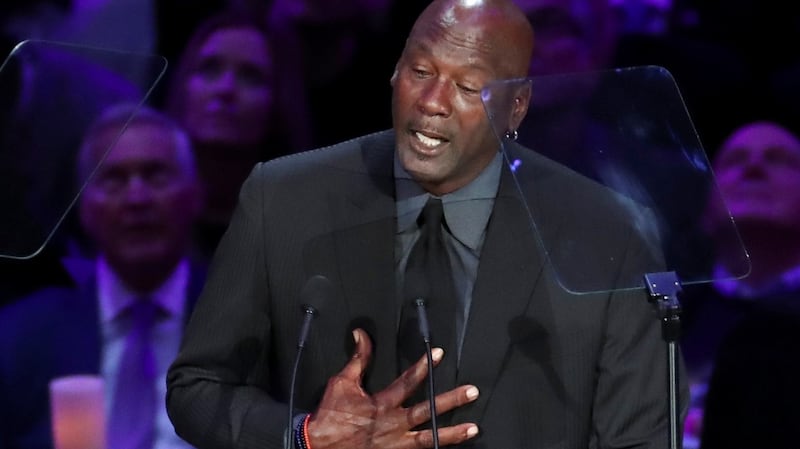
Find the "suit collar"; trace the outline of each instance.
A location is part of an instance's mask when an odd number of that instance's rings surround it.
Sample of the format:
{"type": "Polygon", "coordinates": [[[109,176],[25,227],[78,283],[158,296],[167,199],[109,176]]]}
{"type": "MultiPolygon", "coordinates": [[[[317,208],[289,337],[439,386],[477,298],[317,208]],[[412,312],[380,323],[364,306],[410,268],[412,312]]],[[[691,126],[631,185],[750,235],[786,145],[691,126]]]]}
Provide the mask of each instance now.
{"type": "Polygon", "coordinates": [[[314,240],[306,257],[307,263],[324,267],[313,272],[335,271],[331,279],[339,278],[349,321],[348,330],[358,327],[365,329],[373,341],[374,351],[370,370],[363,379],[366,391],[377,392],[396,378],[396,339],[397,307],[387,307],[387,300],[394,305],[395,291],[394,263],[395,199],[392,166],[395,142],[394,132],[387,131],[363,137],[355,141],[357,156],[340,169],[346,169],[347,176],[327,195],[333,231],[328,235],[314,240]]]}
{"type": "MultiPolygon", "coordinates": [[[[445,220],[452,236],[476,253],[480,252],[480,248],[486,228],[498,191],[503,158],[502,154],[498,152],[495,158],[472,182],[458,190],[442,196],[445,220]]],[[[400,164],[399,160],[394,157],[394,168],[397,197],[398,233],[403,233],[414,227],[422,209],[431,195],[412,179],[400,164]]]]}

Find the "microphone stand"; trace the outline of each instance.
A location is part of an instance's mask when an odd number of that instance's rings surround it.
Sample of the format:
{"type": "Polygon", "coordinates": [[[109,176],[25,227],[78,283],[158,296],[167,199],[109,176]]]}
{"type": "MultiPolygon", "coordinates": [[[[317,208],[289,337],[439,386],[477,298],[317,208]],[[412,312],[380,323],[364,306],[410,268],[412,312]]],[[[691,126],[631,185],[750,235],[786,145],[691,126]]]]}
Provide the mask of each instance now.
{"type": "Polygon", "coordinates": [[[433,363],[431,347],[431,341],[429,328],[425,305],[425,300],[421,298],[417,298],[414,302],[417,309],[419,330],[425,346],[427,360],[428,374],[429,406],[431,413],[431,426],[433,438],[433,449],[439,449],[438,422],[435,400],[435,385],[433,369],[433,363]]]}
{"type": "Polygon", "coordinates": [[[667,344],[668,371],[669,411],[669,449],[682,449],[682,435],[678,430],[679,414],[677,355],[677,345],[680,335],[680,317],[681,307],[677,296],[682,290],[680,282],[675,272],[659,272],[657,273],[649,273],[644,275],[646,285],[650,295],[650,301],[656,304],[662,325],[662,337],[667,344]]]}
{"type": "Polygon", "coordinates": [[[312,306],[304,305],[304,311],[305,315],[297,345],[297,351],[292,371],[290,386],[288,407],[287,428],[284,437],[284,449],[291,449],[292,445],[291,441],[292,437],[294,420],[294,403],[296,379],[301,358],[307,336],[309,332],[311,322],[316,312],[312,306]]]}

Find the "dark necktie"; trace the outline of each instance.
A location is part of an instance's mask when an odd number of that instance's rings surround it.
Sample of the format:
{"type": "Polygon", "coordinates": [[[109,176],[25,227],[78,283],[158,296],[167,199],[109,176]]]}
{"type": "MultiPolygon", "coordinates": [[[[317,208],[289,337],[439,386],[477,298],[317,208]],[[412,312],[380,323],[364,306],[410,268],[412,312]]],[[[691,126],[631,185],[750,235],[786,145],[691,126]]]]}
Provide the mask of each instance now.
{"type": "Polygon", "coordinates": [[[429,198],[418,220],[420,235],[410,252],[405,271],[403,303],[398,338],[398,345],[401,368],[405,369],[425,354],[425,347],[419,332],[417,313],[413,304],[414,299],[421,297],[426,301],[426,309],[429,320],[432,347],[442,347],[445,351],[445,356],[440,365],[434,369],[437,393],[449,390],[455,387],[457,357],[456,336],[456,322],[458,302],[455,293],[453,275],[443,233],[446,227],[441,199],[429,198]]]}
{"type": "Polygon", "coordinates": [[[108,425],[107,437],[109,449],[152,449],[155,439],[155,423],[158,400],[155,385],[157,370],[154,349],[150,337],[160,308],[149,299],[138,299],[123,312],[124,325],[127,332],[124,349],[119,363],[117,378],[108,425]]]}

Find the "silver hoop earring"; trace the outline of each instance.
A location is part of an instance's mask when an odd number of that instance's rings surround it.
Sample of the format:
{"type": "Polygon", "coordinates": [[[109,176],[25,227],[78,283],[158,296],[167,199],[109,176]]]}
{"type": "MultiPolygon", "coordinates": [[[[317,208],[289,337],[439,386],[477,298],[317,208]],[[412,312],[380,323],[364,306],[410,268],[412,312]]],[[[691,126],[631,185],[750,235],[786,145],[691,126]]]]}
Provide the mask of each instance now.
{"type": "Polygon", "coordinates": [[[516,141],[517,140],[519,135],[517,130],[512,130],[514,131],[508,131],[505,133],[505,137],[508,139],[516,141]]]}

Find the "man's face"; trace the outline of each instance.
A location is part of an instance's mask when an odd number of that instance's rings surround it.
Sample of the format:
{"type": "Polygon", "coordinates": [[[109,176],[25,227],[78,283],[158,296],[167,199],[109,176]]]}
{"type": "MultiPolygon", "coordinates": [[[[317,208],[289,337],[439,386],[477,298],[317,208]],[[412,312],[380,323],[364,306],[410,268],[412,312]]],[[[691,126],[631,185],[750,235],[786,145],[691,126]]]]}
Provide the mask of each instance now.
{"type": "Polygon", "coordinates": [[[393,121],[397,136],[397,148],[399,159],[405,169],[427,190],[437,195],[448,193],[466,185],[479,174],[498,152],[499,143],[492,131],[481,100],[481,90],[489,81],[504,77],[499,68],[504,52],[486,35],[492,31],[489,27],[478,27],[458,22],[448,27],[429,21],[414,28],[392,78],[393,94],[393,121]]]}
{"type": "MultiPolygon", "coordinates": [[[[81,221],[86,231],[96,244],[98,249],[118,271],[153,264],[162,264],[176,261],[185,254],[191,233],[191,226],[200,209],[200,199],[197,185],[192,177],[187,174],[186,161],[179,159],[173,134],[161,126],[134,122],[119,139],[81,196],[81,221]]],[[[96,162],[113,141],[117,130],[108,130],[96,142],[91,154],[96,162]]]]}
{"type": "Polygon", "coordinates": [[[765,223],[800,228],[800,141],[786,130],[773,124],[759,123],[742,128],[736,132],[724,143],[715,159],[714,167],[721,192],[732,215],[738,224],[761,224],[765,223]]]}
{"type": "Polygon", "coordinates": [[[186,88],[185,126],[194,140],[200,144],[245,145],[258,144],[265,134],[274,102],[273,81],[273,67],[267,42],[261,33],[252,28],[223,28],[212,33],[201,47],[192,66],[186,88]]]}

